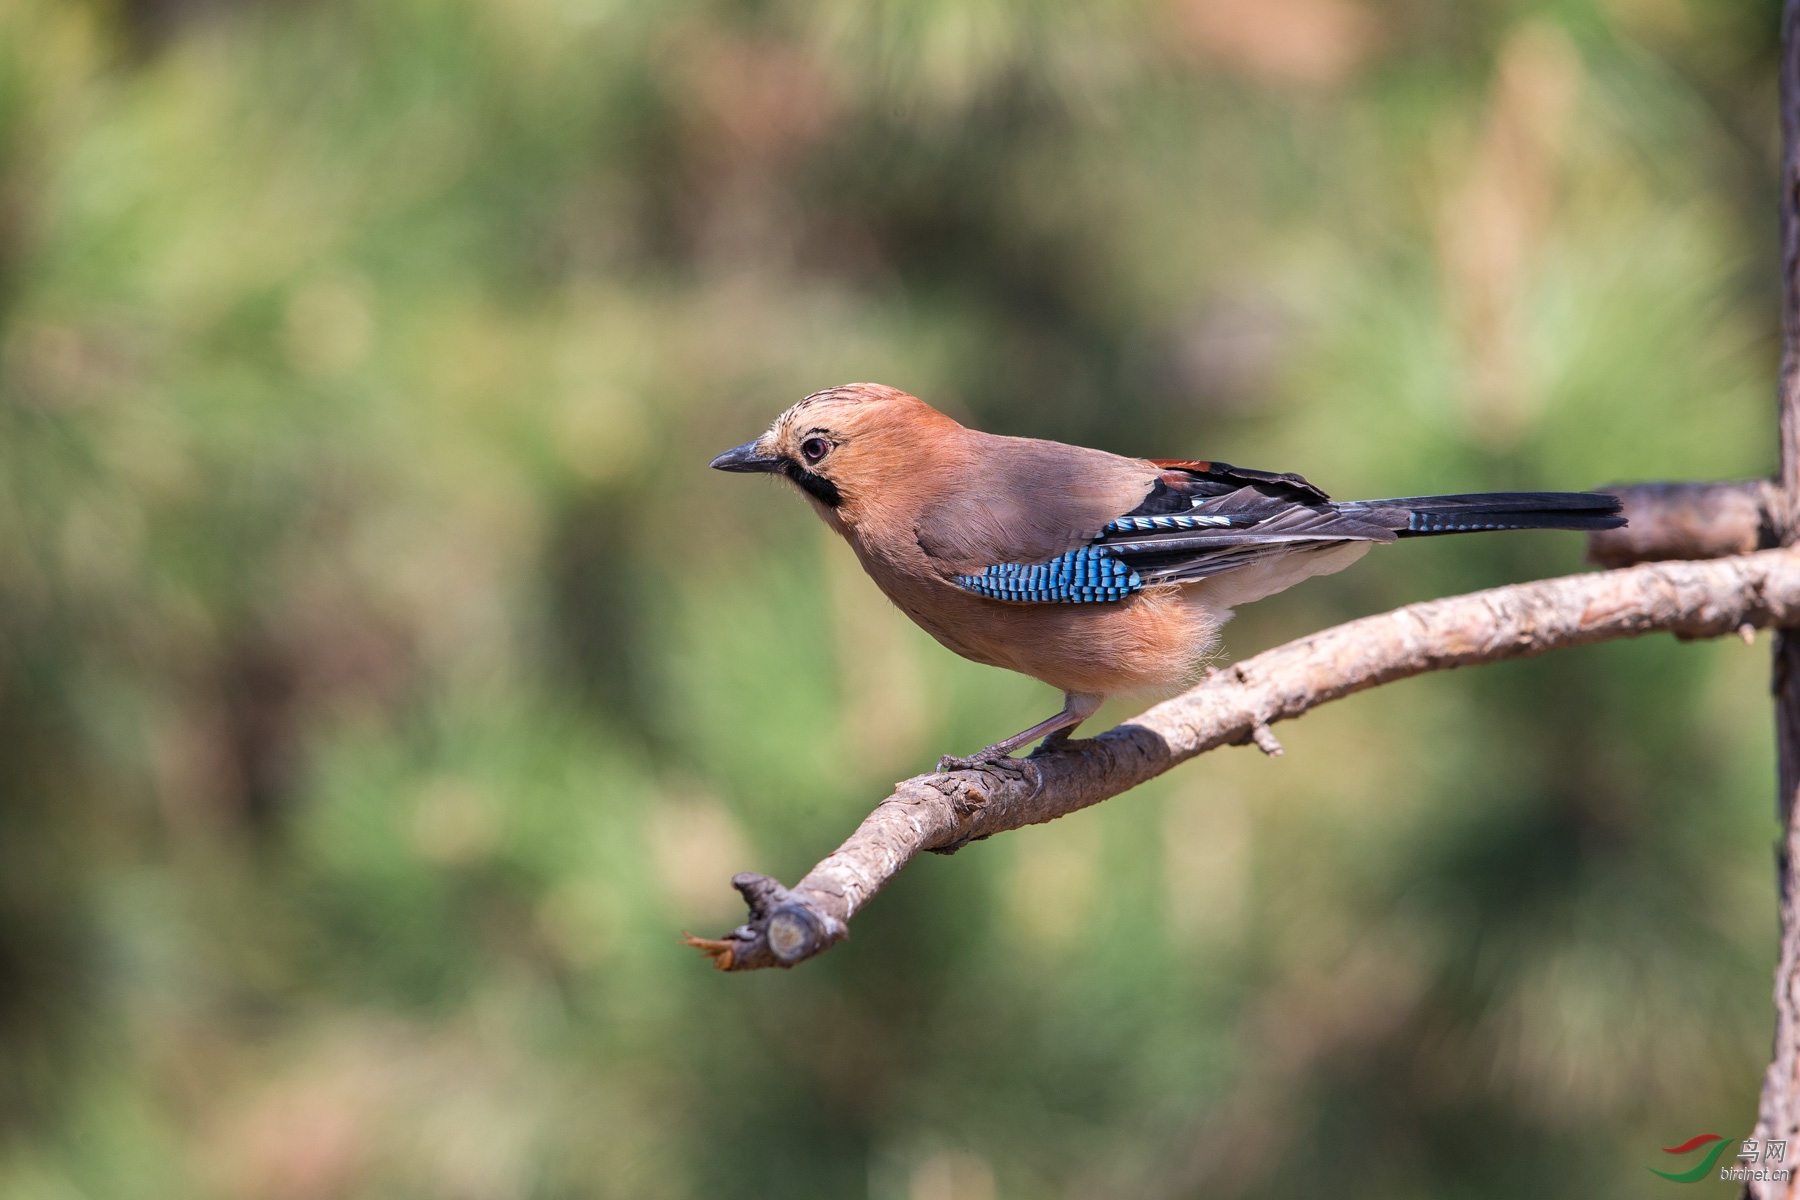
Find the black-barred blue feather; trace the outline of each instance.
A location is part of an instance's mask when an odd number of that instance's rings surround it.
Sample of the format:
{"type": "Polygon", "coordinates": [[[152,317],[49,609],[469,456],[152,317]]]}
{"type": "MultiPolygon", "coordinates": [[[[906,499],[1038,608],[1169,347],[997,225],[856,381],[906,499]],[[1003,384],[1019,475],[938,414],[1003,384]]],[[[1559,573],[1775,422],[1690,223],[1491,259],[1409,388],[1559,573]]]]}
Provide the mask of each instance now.
{"type": "Polygon", "coordinates": [[[1029,603],[1092,603],[1117,601],[1145,586],[1138,573],[1101,546],[1086,545],[1040,564],[1006,563],[991,565],[978,574],[956,576],[958,586],[993,599],[1029,603]]]}

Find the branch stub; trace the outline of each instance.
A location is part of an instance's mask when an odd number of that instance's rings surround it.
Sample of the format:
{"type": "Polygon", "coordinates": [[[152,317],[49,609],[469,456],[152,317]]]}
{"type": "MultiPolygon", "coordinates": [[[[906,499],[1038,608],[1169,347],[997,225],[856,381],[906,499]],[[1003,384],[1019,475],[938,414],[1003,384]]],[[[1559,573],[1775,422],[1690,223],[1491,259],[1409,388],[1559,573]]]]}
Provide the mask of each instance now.
{"type": "Polygon", "coordinates": [[[797,904],[788,904],[777,909],[769,918],[765,931],[765,936],[771,952],[784,963],[792,964],[822,948],[823,932],[822,925],[810,910],[797,904]]]}

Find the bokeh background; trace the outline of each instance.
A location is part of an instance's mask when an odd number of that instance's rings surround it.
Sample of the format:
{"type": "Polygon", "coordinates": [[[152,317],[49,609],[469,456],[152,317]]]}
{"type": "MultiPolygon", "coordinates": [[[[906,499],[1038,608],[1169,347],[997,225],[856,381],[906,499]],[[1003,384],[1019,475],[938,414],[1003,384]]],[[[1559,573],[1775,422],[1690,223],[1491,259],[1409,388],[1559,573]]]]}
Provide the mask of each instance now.
{"type": "MultiPolygon", "coordinates": [[[[916,863],[858,919],[853,939],[792,973],[722,976],[676,940],[741,920],[732,872],[800,876],[899,778],[1023,727],[1058,702],[1042,685],[955,660],[891,609],[790,490],[704,467],[809,390],[862,378],[899,385],[984,428],[1304,473],[1340,497],[1754,475],[1774,466],[1774,0],[1044,0],[0,0],[0,1196],[7,1200],[701,1198],[1614,1197],[1685,1194],[1644,1171],[1694,1133],[1747,1134],[1771,1031],[1773,797],[1766,644],[1622,643],[1390,686],[1283,726],[1285,758],[1226,750],[1090,812],[916,863]]],[[[1579,538],[1551,533],[1402,544],[1242,614],[1227,639],[1237,657],[1330,623],[1420,598],[1580,569],[1579,538]]]]}

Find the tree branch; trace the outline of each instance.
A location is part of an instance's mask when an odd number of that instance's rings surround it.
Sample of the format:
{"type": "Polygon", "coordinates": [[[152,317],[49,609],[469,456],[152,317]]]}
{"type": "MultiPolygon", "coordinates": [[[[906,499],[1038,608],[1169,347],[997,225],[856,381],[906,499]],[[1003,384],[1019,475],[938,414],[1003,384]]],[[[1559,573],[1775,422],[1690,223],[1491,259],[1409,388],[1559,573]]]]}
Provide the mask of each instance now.
{"type": "Polygon", "coordinates": [[[1039,757],[906,780],[872,812],[850,838],[790,890],[763,875],[741,874],[732,881],[749,902],[751,921],[721,939],[688,938],[726,971],[794,965],[847,936],[849,919],[920,851],[952,852],[972,840],[1062,816],[1118,795],[1194,756],[1225,745],[1255,743],[1269,753],[1279,748],[1268,726],[1373,686],[1429,672],[1534,655],[1555,649],[1662,631],[1693,639],[1800,621],[1800,551],[1775,550],[1704,562],[1669,562],[1509,586],[1410,606],[1338,626],[1262,653],[1231,668],[1211,672],[1204,682],[1113,730],[1039,757]]]}
{"type": "Polygon", "coordinates": [[[1771,479],[1717,483],[1668,482],[1605,486],[1596,490],[1620,497],[1627,526],[1588,534],[1588,560],[1603,567],[1618,567],[1651,561],[1711,559],[1772,548],[1780,544],[1776,532],[1779,489],[1771,479]]]}

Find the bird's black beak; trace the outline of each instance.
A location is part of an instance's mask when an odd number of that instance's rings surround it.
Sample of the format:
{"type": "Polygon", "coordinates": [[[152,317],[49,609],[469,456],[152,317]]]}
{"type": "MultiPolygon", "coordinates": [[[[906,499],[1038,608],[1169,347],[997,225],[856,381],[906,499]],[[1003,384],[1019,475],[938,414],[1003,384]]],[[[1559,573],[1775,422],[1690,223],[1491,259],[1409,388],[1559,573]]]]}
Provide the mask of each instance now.
{"type": "Polygon", "coordinates": [[[783,469],[783,459],[762,453],[759,448],[759,441],[753,441],[727,451],[714,459],[710,465],[713,469],[735,472],[752,473],[780,473],[783,469]]]}

